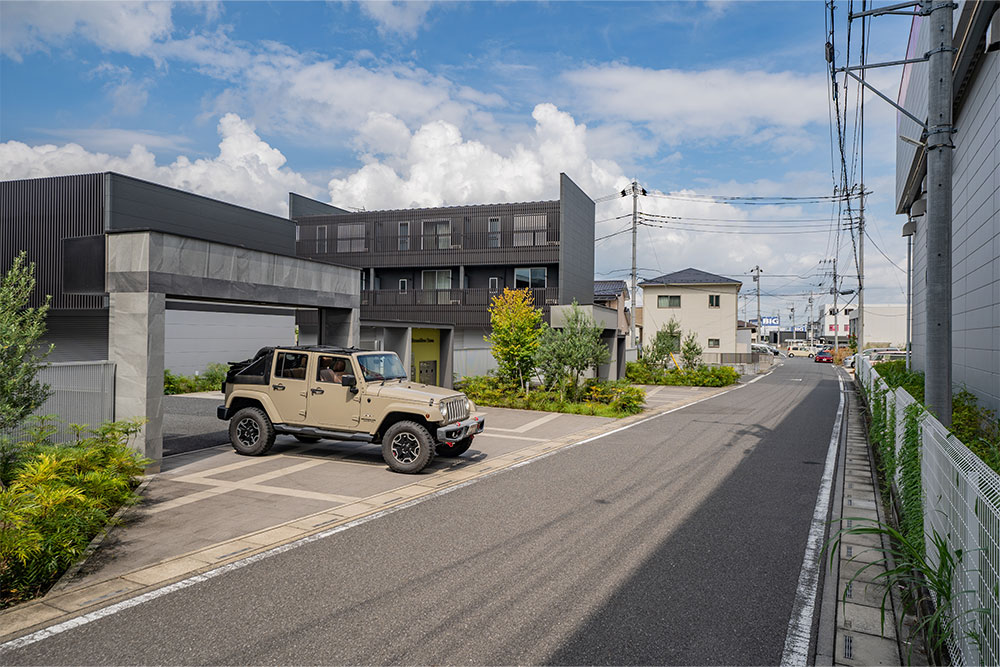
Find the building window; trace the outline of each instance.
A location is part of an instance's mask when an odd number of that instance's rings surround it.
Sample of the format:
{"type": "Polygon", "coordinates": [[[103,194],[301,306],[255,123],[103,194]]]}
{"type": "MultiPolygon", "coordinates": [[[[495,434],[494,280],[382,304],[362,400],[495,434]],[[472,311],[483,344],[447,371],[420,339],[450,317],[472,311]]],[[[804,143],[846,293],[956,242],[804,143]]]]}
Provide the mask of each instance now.
{"type": "Polygon", "coordinates": [[[328,229],[326,225],[316,226],[316,254],[326,254],[328,251],[327,237],[328,229]]]}
{"type": "Polygon", "coordinates": [[[488,221],[488,229],[487,248],[497,248],[501,247],[501,219],[498,217],[491,217],[488,221]]]}
{"type": "Polygon", "coordinates": [[[450,220],[432,220],[430,221],[423,221],[423,232],[421,248],[425,250],[434,249],[442,249],[446,250],[451,248],[451,224],[450,220]]]}
{"type": "Polygon", "coordinates": [[[362,223],[353,223],[349,224],[340,224],[337,229],[337,253],[354,252],[363,252],[366,250],[365,243],[365,225],[362,223]]]}
{"type": "Polygon", "coordinates": [[[657,297],[657,304],[659,308],[681,308],[681,299],[680,295],[662,295],[657,297]]]}
{"type": "Polygon", "coordinates": [[[489,277],[489,292],[499,292],[499,277],[489,277]]]}
{"type": "Polygon", "coordinates": [[[537,215],[518,215],[514,216],[514,225],[513,246],[531,246],[546,245],[547,241],[547,217],[543,214],[537,215]]]}
{"type": "Polygon", "coordinates": [[[534,267],[532,268],[516,268],[514,277],[515,279],[515,289],[528,288],[543,288],[547,287],[547,267],[534,267]]]}
{"type": "Polygon", "coordinates": [[[437,304],[441,305],[450,303],[451,298],[452,276],[451,270],[426,270],[421,273],[422,284],[420,288],[426,292],[422,298],[424,299],[421,303],[437,304]]]}
{"type": "Polygon", "coordinates": [[[408,288],[408,279],[404,278],[403,279],[399,279],[398,284],[398,288],[400,293],[406,293],[408,288]]]}
{"type": "Polygon", "coordinates": [[[709,308],[720,308],[720,295],[709,295],[709,308]]]}
{"type": "Polygon", "coordinates": [[[720,346],[720,339],[716,338],[709,338],[708,341],[708,348],[719,348],[720,346]]]}
{"type": "Polygon", "coordinates": [[[400,222],[398,226],[398,250],[403,251],[409,250],[409,222],[400,222]]]}

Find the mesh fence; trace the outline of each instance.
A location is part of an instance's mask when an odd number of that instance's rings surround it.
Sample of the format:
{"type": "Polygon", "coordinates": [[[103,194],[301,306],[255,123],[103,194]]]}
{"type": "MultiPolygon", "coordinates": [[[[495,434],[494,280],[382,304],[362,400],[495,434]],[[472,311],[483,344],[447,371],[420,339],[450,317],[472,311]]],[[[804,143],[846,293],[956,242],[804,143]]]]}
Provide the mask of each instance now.
{"type": "MultiPolygon", "coordinates": [[[[63,442],[75,439],[75,435],[68,425],[72,423],[95,426],[114,419],[114,394],[115,364],[108,361],[68,362],[48,364],[39,371],[37,379],[50,386],[51,395],[33,414],[38,415],[52,415],[57,417],[58,432],[51,438],[55,442],[63,442]]],[[[24,425],[6,434],[16,440],[27,437],[27,430],[24,425]]]]}
{"type": "MultiPolygon", "coordinates": [[[[946,539],[952,553],[962,555],[954,576],[951,615],[955,620],[949,648],[954,665],[1000,665],[1000,477],[932,416],[924,411],[920,420],[920,466],[925,536],[928,558],[933,561],[935,551],[931,539],[935,532],[946,539]]],[[[897,458],[903,445],[906,420],[906,407],[917,402],[906,392],[900,388],[888,392],[885,406],[887,419],[891,418],[891,409],[895,408],[895,445],[897,458]]],[[[858,378],[869,394],[887,386],[867,361],[859,357],[856,365],[858,378]]],[[[901,465],[895,469],[895,484],[901,484],[901,465]]]]}

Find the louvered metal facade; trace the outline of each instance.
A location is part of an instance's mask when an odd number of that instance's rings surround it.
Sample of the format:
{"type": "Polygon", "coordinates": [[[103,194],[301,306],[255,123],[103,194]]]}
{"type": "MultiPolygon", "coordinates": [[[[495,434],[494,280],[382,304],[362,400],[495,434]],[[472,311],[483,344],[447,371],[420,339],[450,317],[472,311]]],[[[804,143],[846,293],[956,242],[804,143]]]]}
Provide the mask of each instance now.
{"type": "Polygon", "coordinates": [[[0,267],[6,270],[20,250],[26,250],[28,259],[35,263],[36,285],[31,297],[31,306],[37,306],[44,302],[45,295],[52,295],[50,306],[54,310],[68,309],[93,310],[105,308],[105,297],[98,295],[64,294],[62,273],[64,264],[62,239],[104,234],[105,184],[104,174],[88,174],[83,175],[0,182],[0,267]]]}

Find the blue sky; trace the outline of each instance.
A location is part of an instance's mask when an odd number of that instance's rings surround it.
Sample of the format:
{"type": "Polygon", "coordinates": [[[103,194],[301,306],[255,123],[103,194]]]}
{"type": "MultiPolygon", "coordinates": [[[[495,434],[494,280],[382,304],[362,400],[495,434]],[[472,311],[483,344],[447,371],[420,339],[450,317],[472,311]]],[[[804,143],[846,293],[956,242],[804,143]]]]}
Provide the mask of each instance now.
{"type": "MultiPolygon", "coordinates": [[[[635,177],[649,192],[669,195],[640,199],[642,211],[690,221],[640,229],[639,275],[649,277],[691,266],[745,280],[744,292],[753,288],[746,271],[758,264],[764,269],[764,313],[805,312],[805,292],[828,290],[820,261],[838,252],[829,205],[753,206],[704,200],[703,195],[803,196],[832,194],[829,81],[823,54],[825,10],[821,2],[547,2],[461,2],[33,3],[0,3],[0,177],[7,179],[110,169],[282,215],[289,189],[343,206],[380,208],[556,198],[559,172],[564,170],[595,199],[614,193],[635,177]]],[[[905,249],[893,207],[895,113],[871,97],[866,107],[865,175],[871,236],[897,266],[905,266],[905,249]]],[[[866,253],[868,302],[902,302],[905,275],[869,245],[866,253]]],[[[887,16],[871,24],[868,60],[897,59],[905,52],[909,20],[887,16]]],[[[597,270],[601,278],[624,278],[630,263],[630,234],[619,234],[597,244],[597,270]]],[[[623,230],[631,202],[619,199],[597,205],[597,237],[623,230]]],[[[900,72],[880,69],[871,80],[895,97],[900,72]]],[[[839,60],[846,59],[846,2],[837,11],[839,60]]],[[[841,267],[852,264],[850,236],[839,238],[841,267]]]]}

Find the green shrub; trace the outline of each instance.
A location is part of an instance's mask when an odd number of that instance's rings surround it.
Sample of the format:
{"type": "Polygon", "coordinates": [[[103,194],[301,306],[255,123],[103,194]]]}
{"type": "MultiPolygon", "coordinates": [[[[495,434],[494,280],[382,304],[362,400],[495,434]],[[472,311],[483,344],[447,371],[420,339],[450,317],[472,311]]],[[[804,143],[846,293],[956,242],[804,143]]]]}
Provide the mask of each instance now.
{"type": "Polygon", "coordinates": [[[567,398],[568,386],[565,391],[540,389],[526,391],[514,383],[500,381],[495,376],[470,376],[462,379],[458,385],[475,404],[483,406],[498,407],[614,417],[621,417],[641,412],[645,401],[645,392],[639,387],[635,387],[625,380],[614,382],[590,379],[578,388],[579,398],[573,399],[567,398]]]}
{"type": "Polygon", "coordinates": [[[726,366],[699,366],[695,368],[688,368],[665,370],[654,367],[641,361],[629,362],[626,368],[626,377],[629,381],[639,384],[722,387],[735,383],[739,380],[739,374],[734,368],[726,366]]]}
{"type": "Polygon", "coordinates": [[[42,594],[63,571],[77,561],[95,535],[104,528],[117,509],[136,500],[134,489],[146,463],[129,445],[129,440],[142,428],[143,420],[130,420],[104,424],[82,438],[85,426],[73,425],[79,437],[75,443],[54,446],[48,439],[33,438],[21,443],[15,461],[7,468],[0,493],[0,608],[42,594]]]}
{"type": "Polygon", "coordinates": [[[167,368],[164,372],[164,394],[168,395],[217,390],[221,387],[229,368],[228,364],[212,363],[207,366],[205,371],[194,376],[187,376],[173,373],[167,368]]]}

